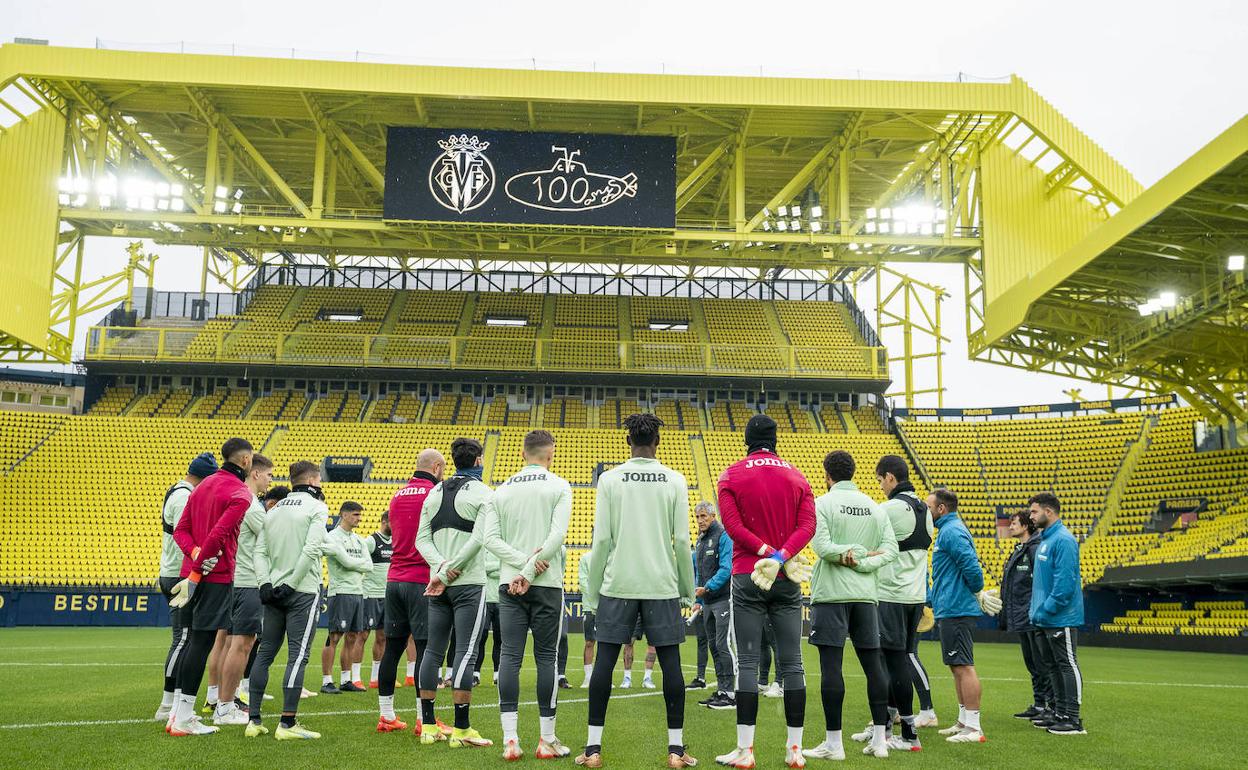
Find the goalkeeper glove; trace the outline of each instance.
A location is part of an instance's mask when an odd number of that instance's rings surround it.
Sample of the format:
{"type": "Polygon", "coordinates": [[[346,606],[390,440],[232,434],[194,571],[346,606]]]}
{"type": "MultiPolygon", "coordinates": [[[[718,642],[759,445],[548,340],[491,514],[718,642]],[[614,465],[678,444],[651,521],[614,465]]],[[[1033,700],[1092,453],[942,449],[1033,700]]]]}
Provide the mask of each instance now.
{"type": "Polygon", "coordinates": [[[786,562],[784,566],[784,571],[788,578],[796,583],[800,583],[809,581],[813,572],[813,565],[800,553],[786,562]]]}
{"type": "Polygon", "coordinates": [[[785,555],[780,551],[773,551],[771,555],[757,561],[751,574],[752,581],[760,588],[765,591],[770,590],[778,576],[781,568],[785,562],[785,555]]]}
{"type": "Polygon", "coordinates": [[[984,614],[991,616],[997,615],[1001,610],[1003,605],[999,597],[999,593],[997,589],[981,590],[977,595],[977,599],[980,607],[984,614]]]}
{"type": "Polygon", "coordinates": [[[181,580],[174,587],[171,592],[171,598],[169,603],[172,608],[181,608],[187,605],[191,600],[198,585],[200,577],[199,573],[192,572],[188,577],[181,580]]]}
{"type": "Polygon", "coordinates": [[[935,627],[934,613],[930,607],[924,606],[922,614],[916,629],[918,633],[925,633],[935,627]]]}

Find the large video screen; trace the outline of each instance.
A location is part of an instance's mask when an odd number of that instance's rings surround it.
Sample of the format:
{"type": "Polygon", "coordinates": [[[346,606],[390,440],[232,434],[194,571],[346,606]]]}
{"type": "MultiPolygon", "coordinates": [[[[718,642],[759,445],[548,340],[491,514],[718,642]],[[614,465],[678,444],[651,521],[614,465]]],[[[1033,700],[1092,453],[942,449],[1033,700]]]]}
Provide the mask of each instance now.
{"type": "Polygon", "coordinates": [[[389,127],[383,217],[400,220],[568,225],[671,229],[675,227],[675,139],[671,137],[555,133],[408,127],[389,127]]]}

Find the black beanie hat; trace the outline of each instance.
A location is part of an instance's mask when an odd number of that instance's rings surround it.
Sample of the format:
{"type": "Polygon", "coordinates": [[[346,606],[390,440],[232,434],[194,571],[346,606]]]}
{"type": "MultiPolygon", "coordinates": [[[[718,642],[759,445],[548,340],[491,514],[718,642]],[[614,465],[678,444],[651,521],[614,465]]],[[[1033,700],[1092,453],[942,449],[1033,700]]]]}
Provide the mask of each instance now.
{"type": "Polygon", "coordinates": [[[745,443],[749,451],[764,448],[775,451],[777,439],[777,424],[775,420],[766,414],[755,414],[747,423],[744,435],[745,443]]]}

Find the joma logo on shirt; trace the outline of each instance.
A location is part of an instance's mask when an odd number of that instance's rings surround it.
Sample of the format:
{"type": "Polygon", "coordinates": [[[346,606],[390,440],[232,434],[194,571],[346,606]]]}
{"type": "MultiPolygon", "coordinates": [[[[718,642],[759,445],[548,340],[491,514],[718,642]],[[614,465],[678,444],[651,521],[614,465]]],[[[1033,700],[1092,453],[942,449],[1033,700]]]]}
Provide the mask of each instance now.
{"type": "Polygon", "coordinates": [[[851,506],[842,506],[842,512],[845,514],[855,516],[872,516],[871,508],[851,506]]]}
{"type": "Polygon", "coordinates": [[[623,481],[627,482],[631,481],[642,482],[667,482],[666,474],[655,472],[625,472],[623,475],[623,481]]]}
{"type": "Polygon", "coordinates": [[[759,458],[755,459],[747,459],[746,464],[746,469],[763,466],[769,466],[787,468],[793,467],[789,462],[774,458],[759,458]]]}
{"type": "Polygon", "coordinates": [[[518,483],[544,480],[547,478],[545,474],[538,473],[536,474],[525,474],[527,475],[513,477],[508,483],[518,483]]]}
{"type": "Polygon", "coordinates": [[[395,496],[426,495],[428,490],[423,487],[407,487],[396,492],[395,496]]]}

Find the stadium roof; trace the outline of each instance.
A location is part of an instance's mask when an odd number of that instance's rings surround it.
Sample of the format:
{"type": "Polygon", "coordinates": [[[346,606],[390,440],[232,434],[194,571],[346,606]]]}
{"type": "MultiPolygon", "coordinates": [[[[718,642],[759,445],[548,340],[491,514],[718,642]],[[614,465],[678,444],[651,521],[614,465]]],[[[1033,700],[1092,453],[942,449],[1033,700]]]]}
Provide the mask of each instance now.
{"type": "Polygon", "coordinates": [[[1136,378],[1143,382],[1178,388],[1190,402],[1245,418],[1248,414],[1232,395],[1248,387],[1248,282],[1243,262],[1248,248],[1248,117],[1243,118],[1130,203],[1117,214],[1000,298],[1003,305],[1014,305],[1025,313],[1018,326],[983,351],[987,359],[1027,368],[1101,379],[1136,378]]]}
{"type": "Polygon", "coordinates": [[[531,258],[576,262],[622,262],[835,268],[889,261],[960,261],[981,248],[979,191],[972,165],[979,150],[1016,122],[1027,124],[1065,172],[1062,183],[1092,190],[1094,207],[1119,207],[1140,191],[1132,176],[1017,77],[1003,83],[906,82],[657,75],[482,69],[131,52],[5,44],[0,50],[0,87],[16,80],[80,121],[81,158],[67,172],[86,176],[150,170],[189,189],[185,211],[150,212],[94,205],[96,198],[62,208],[62,219],[87,234],[141,236],[158,241],[240,249],[257,260],[265,253],[418,257],[531,258]],[[674,232],[534,226],[472,226],[382,221],[381,212],[386,126],[410,125],[670,135],[678,138],[678,217],[674,232]],[[764,231],[764,211],[795,201],[809,204],[813,192],[825,212],[820,233],[764,231]],[[871,214],[921,198],[949,216],[938,223],[910,222],[912,233],[872,228],[871,214]],[[214,188],[221,185],[242,190],[240,213],[214,211],[214,188]],[[91,148],[100,118],[112,131],[106,148],[91,148]],[[317,166],[318,145],[332,162],[317,166]]]}

